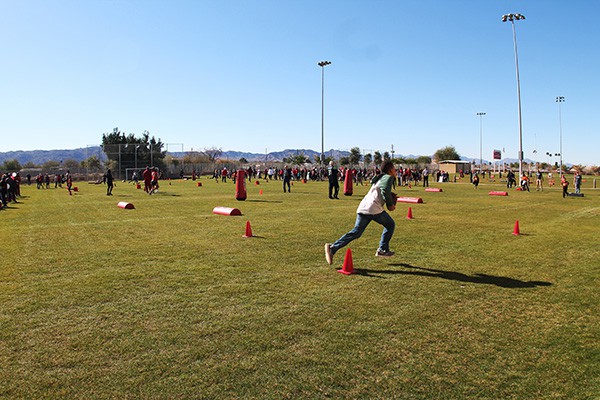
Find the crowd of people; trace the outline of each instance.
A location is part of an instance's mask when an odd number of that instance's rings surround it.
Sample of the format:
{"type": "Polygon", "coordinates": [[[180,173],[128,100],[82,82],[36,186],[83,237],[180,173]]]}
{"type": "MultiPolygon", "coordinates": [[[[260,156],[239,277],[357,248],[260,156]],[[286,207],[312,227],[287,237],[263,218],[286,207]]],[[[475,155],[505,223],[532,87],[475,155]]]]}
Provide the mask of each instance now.
{"type": "MultiPolygon", "coordinates": [[[[329,182],[329,199],[337,199],[339,194],[339,182],[344,181],[349,169],[352,173],[353,185],[363,185],[382,173],[380,168],[360,168],[336,167],[333,161],[327,166],[316,166],[309,168],[292,166],[256,168],[251,166],[244,169],[245,177],[249,180],[282,181],[284,192],[291,192],[291,181],[321,181],[325,180],[329,182]]],[[[426,167],[421,169],[398,166],[394,171],[394,177],[391,181],[392,187],[401,186],[421,185],[425,187],[429,186],[429,177],[433,176],[436,182],[450,182],[450,175],[447,171],[437,170],[433,172],[426,167]]],[[[34,176],[26,175],[26,185],[36,184],[37,189],[61,188],[65,183],[70,194],[72,194],[73,176],[68,172],[61,174],[40,173],[34,176]]],[[[11,202],[16,202],[20,194],[21,177],[18,172],[1,174],[0,185],[0,205],[5,208],[11,202]]],[[[542,171],[530,172],[523,172],[518,183],[514,172],[509,169],[506,173],[506,188],[518,187],[524,191],[530,191],[530,182],[534,174],[536,191],[544,191],[544,176],[542,171]]],[[[147,166],[140,174],[136,170],[132,176],[132,181],[137,184],[140,178],[144,181],[144,192],[150,194],[158,192],[161,172],[158,168],[147,166]]],[[[237,172],[235,168],[229,168],[215,169],[210,178],[216,181],[226,183],[228,178],[235,183],[237,172]]],[[[461,170],[454,175],[454,181],[466,175],[470,176],[471,183],[477,188],[481,181],[480,175],[485,179],[486,171],[465,172],[461,170]]],[[[107,185],[106,196],[113,196],[114,178],[109,168],[102,178],[102,183],[107,185]]],[[[573,180],[574,194],[580,194],[582,179],[580,172],[575,172],[573,180]]],[[[563,190],[563,197],[569,195],[568,189],[569,185],[565,175],[561,173],[560,184],[563,190]]],[[[551,172],[547,172],[547,178],[548,186],[553,186],[554,182],[551,172]]],[[[196,179],[200,175],[194,170],[192,174],[192,179],[196,179]]],[[[498,176],[502,180],[502,172],[498,171],[498,176]]],[[[493,178],[491,171],[486,172],[493,178]]]]}
{"type": "Polygon", "coordinates": [[[12,202],[17,203],[17,197],[20,197],[20,183],[21,179],[19,173],[13,173],[7,173],[3,174],[0,180],[0,208],[8,207],[8,204],[12,202]]]}

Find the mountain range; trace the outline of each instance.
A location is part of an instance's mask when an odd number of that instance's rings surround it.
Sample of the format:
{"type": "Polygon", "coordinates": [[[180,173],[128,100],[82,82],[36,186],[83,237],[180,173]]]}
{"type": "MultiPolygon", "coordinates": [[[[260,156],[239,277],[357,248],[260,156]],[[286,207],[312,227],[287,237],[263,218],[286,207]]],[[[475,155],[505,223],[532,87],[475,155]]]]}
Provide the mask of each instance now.
{"type": "MultiPolygon", "coordinates": [[[[108,159],[100,146],[91,146],[86,148],[51,150],[41,150],[0,152],[0,163],[15,159],[22,165],[29,162],[32,162],[37,165],[41,165],[49,161],[63,161],[68,159],[72,159],[81,162],[92,156],[96,156],[102,161],[108,159]]],[[[265,153],[264,154],[238,151],[225,151],[221,154],[220,159],[237,160],[244,158],[250,162],[282,162],[284,158],[288,158],[295,155],[303,153],[312,161],[321,154],[319,152],[308,149],[287,149],[282,151],[265,153]]],[[[349,156],[351,152],[340,150],[336,150],[332,149],[325,152],[326,156],[330,156],[336,159],[349,156]]],[[[396,156],[407,159],[418,158],[419,156],[410,154],[406,155],[396,154],[396,156]]],[[[461,157],[461,160],[465,161],[478,163],[480,159],[476,158],[461,157]]],[[[167,152],[172,156],[177,158],[183,156],[186,152],[167,152]]],[[[518,162],[518,159],[504,159],[504,163],[513,163],[518,162]]],[[[528,163],[533,161],[525,158],[524,162],[528,163]]],[[[487,160],[482,160],[486,163],[490,162],[487,160]]]]}

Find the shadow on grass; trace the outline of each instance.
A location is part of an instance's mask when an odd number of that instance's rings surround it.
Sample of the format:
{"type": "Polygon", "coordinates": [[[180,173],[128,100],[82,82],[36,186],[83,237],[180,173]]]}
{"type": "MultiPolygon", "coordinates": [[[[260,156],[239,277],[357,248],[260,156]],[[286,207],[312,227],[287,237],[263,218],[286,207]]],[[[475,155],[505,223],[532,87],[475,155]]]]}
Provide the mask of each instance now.
{"type": "Polygon", "coordinates": [[[247,198],[246,202],[251,202],[268,203],[283,203],[283,201],[269,200],[248,200],[247,198]]]}
{"type": "Polygon", "coordinates": [[[414,266],[404,263],[390,264],[390,266],[397,266],[407,268],[412,270],[383,270],[355,269],[354,273],[359,275],[375,277],[380,274],[389,274],[410,275],[430,277],[462,282],[480,284],[487,284],[507,288],[531,288],[539,286],[551,286],[553,283],[540,281],[523,281],[516,279],[505,277],[482,274],[467,275],[459,272],[439,270],[414,266]]]}

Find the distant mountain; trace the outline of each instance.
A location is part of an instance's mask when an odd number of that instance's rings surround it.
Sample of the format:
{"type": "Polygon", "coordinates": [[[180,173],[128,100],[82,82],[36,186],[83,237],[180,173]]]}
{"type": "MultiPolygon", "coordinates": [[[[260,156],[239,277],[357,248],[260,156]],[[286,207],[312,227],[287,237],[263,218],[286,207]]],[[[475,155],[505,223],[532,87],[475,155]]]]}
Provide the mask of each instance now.
{"type": "Polygon", "coordinates": [[[63,161],[69,159],[73,159],[79,162],[86,160],[86,159],[95,155],[102,161],[108,159],[100,146],[94,146],[90,147],[69,150],[42,150],[22,151],[0,152],[0,164],[7,160],[13,160],[15,159],[22,165],[28,162],[32,162],[37,165],[41,165],[49,161],[63,161]]]}
{"type": "MultiPolygon", "coordinates": [[[[16,159],[22,165],[28,162],[32,162],[37,165],[41,165],[49,161],[63,161],[68,159],[72,159],[81,162],[94,155],[98,157],[101,161],[105,161],[107,157],[100,146],[90,146],[90,147],[67,150],[42,150],[22,151],[0,152],[0,164],[7,160],[11,160],[16,159]]],[[[220,158],[226,160],[238,161],[239,159],[244,158],[250,162],[282,162],[284,158],[288,158],[298,154],[303,154],[313,161],[320,156],[320,152],[308,149],[287,149],[279,152],[271,152],[266,154],[235,151],[232,150],[223,152],[220,158]]],[[[349,156],[351,152],[331,149],[325,152],[326,156],[336,159],[349,156]]],[[[479,159],[477,158],[461,157],[461,160],[479,164],[479,159]]],[[[395,156],[407,159],[411,158],[414,159],[420,157],[412,154],[407,155],[395,154],[395,156]]],[[[508,164],[513,163],[518,163],[517,159],[506,158],[502,161],[508,164]]],[[[174,157],[180,157],[186,154],[184,152],[168,152],[174,157]]],[[[524,163],[532,163],[535,161],[528,159],[524,159],[524,163]]],[[[483,160],[484,163],[489,163],[489,160],[483,160]]],[[[571,164],[564,163],[570,167],[571,164]]]]}

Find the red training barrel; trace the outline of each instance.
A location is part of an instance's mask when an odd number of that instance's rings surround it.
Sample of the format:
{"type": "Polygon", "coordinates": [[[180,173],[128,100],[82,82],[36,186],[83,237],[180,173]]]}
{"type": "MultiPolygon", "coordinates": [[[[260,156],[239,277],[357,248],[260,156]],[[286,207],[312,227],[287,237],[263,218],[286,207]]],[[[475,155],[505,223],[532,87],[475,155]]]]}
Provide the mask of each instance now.
{"type": "Polygon", "coordinates": [[[344,187],[344,195],[349,196],[353,195],[353,173],[351,169],[347,169],[345,174],[344,187]]]}
{"type": "Polygon", "coordinates": [[[246,200],[247,196],[245,177],[245,170],[241,169],[237,171],[236,178],[236,192],[235,196],[236,200],[241,201],[242,201],[246,200]]]}

